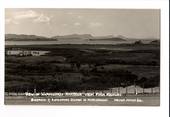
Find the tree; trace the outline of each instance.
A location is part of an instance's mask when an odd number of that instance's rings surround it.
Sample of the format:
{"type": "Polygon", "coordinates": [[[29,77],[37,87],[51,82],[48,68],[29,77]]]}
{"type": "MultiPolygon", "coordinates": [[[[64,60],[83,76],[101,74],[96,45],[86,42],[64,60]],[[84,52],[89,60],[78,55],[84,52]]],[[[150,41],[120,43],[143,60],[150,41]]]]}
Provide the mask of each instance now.
{"type": "Polygon", "coordinates": [[[137,41],[134,42],[135,45],[139,45],[143,44],[141,40],[137,41]]]}
{"type": "Polygon", "coordinates": [[[80,62],[77,62],[76,65],[77,69],[79,70],[81,66],[80,62]]]}

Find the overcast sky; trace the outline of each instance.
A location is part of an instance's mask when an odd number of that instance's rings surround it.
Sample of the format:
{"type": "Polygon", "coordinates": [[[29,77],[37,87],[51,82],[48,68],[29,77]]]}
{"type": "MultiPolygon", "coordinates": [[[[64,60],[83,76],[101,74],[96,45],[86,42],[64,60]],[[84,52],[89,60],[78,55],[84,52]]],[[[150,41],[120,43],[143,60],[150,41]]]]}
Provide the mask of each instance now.
{"type": "Polygon", "coordinates": [[[45,36],[49,37],[58,35],[77,34],[93,34],[91,35],[96,36],[115,35],[113,36],[122,35],[127,37],[140,38],[159,38],[160,32],[159,27],[160,29],[160,11],[151,9],[149,10],[131,9],[74,9],[46,9],[48,8],[42,9],[18,9],[5,9],[5,32],[6,34],[10,33],[15,34],[32,34],[41,36],[45,36]]]}

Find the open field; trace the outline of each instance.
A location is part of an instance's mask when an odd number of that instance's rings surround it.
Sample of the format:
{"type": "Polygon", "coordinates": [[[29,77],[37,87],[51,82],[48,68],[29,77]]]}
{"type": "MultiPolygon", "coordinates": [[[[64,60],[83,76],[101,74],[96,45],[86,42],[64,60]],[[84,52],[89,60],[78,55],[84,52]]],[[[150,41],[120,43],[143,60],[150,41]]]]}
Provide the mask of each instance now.
{"type": "MultiPolygon", "coordinates": [[[[150,88],[152,94],[154,88],[160,86],[160,49],[159,45],[151,44],[145,44],[137,45],[131,44],[109,45],[82,45],[63,44],[59,45],[9,45],[5,47],[5,51],[18,49],[23,50],[37,50],[50,51],[46,55],[40,56],[15,56],[5,55],[5,92],[32,92],[36,89],[37,92],[57,92],[55,91],[63,92],[68,91],[99,90],[109,90],[112,88],[120,87],[124,88],[125,93],[129,93],[126,87],[135,86],[133,90],[134,90],[136,86],[140,87],[144,89],[150,88]]],[[[127,102],[122,103],[114,101],[114,98],[109,97],[107,102],[69,102],[69,105],[137,105],[159,105],[159,96],[151,95],[153,96],[143,96],[138,97],[145,101],[141,103],[127,102]]],[[[21,97],[21,99],[17,99],[20,97],[14,97],[5,96],[5,104],[33,104],[29,102],[30,98],[21,97]]],[[[53,104],[62,105],[67,105],[67,102],[56,102],[53,104]]],[[[39,104],[49,104],[44,102],[39,104]]],[[[134,94],[132,98],[136,97],[134,94]]],[[[123,96],[118,98],[124,98],[123,96]]]]}

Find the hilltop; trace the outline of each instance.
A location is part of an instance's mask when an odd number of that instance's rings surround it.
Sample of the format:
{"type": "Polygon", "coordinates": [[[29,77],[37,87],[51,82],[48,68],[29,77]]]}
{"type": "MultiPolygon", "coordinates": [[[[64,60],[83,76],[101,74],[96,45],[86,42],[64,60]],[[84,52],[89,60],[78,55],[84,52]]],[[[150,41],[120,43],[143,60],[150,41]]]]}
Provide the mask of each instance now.
{"type": "Polygon", "coordinates": [[[41,40],[45,41],[58,40],[64,40],[62,39],[67,40],[67,39],[82,40],[97,41],[126,41],[127,38],[123,36],[119,35],[119,36],[106,35],[108,36],[93,36],[90,34],[74,34],[59,36],[47,37],[34,35],[18,34],[5,34],[5,40],[8,41],[40,41],[38,40],[43,41],[41,40]]]}
{"type": "Polygon", "coordinates": [[[8,41],[32,41],[45,40],[43,41],[48,40],[48,41],[51,39],[43,36],[32,35],[20,34],[5,34],[5,40],[8,41]]]}
{"type": "Polygon", "coordinates": [[[53,39],[90,39],[94,37],[90,34],[72,34],[70,35],[56,36],[50,37],[53,39]]]}

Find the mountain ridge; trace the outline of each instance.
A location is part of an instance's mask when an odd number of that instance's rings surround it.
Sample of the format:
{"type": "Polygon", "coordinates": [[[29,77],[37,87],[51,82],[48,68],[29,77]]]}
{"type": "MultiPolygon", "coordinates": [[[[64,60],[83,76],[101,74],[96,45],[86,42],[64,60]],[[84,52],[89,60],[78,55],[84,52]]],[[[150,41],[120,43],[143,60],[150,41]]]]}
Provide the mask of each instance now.
{"type": "Polygon", "coordinates": [[[5,34],[5,40],[13,41],[14,40],[19,41],[26,40],[30,41],[29,40],[33,41],[31,40],[47,40],[51,39],[43,36],[32,35],[20,34],[5,34]]]}
{"type": "MultiPolygon", "coordinates": [[[[134,38],[128,38],[124,36],[120,35],[116,36],[111,35],[101,36],[93,36],[90,34],[72,34],[68,35],[56,36],[49,37],[41,36],[34,35],[22,34],[5,34],[5,40],[8,41],[42,41],[40,40],[44,41],[65,40],[69,39],[80,40],[98,41],[127,41],[128,39],[132,39],[134,38]]],[[[134,39],[136,40],[142,40],[140,39],[134,39]]],[[[148,38],[147,40],[149,40],[148,38]]],[[[154,38],[153,40],[155,40],[154,38]]]]}
{"type": "Polygon", "coordinates": [[[70,34],[70,35],[56,36],[50,37],[53,39],[87,39],[92,38],[94,37],[90,34],[70,34]]]}

